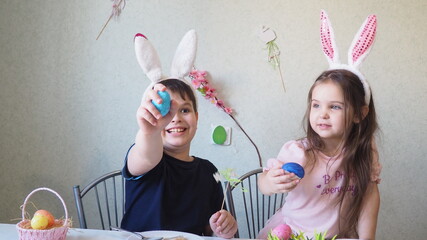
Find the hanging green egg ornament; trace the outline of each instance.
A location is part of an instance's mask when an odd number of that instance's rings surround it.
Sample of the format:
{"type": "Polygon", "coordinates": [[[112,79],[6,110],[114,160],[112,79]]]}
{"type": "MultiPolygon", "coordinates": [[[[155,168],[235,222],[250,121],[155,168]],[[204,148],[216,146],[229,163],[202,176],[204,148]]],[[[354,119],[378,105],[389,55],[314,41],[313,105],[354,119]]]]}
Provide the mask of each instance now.
{"type": "Polygon", "coordinates": [[[219,144],[220,145],[224,144],[227,139],[227,133],[224,127],[220,125],[216,127],[215,128],[212,135],[213,141],[215,144],[219,144]]]}

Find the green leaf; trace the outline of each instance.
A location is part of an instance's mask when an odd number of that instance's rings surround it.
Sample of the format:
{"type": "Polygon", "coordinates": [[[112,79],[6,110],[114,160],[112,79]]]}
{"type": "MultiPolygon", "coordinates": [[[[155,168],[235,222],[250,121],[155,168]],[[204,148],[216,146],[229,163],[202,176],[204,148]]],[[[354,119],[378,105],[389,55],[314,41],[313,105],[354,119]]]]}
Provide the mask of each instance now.
{"type": "MultiPolygon", "coordinates": [[[[234,188],[239,186],[237,185],[242,181],[236,177],[235,178],[236,174],[234,173],[234,169],[231,168],[227,168],[224,170],[219,171],[221,175],[221,177],[225,179],[225,180],[229,182],[230,186],[234,188]]],[[[243,192],[247,192],[247,189],[240,187],[242,191],[243,192]]]]}

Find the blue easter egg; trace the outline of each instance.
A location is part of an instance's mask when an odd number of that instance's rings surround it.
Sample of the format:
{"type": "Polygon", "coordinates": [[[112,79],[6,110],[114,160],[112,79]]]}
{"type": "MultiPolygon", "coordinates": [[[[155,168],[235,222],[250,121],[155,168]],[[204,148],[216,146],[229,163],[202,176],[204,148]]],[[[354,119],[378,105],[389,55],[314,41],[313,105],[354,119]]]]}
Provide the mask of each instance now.
{"type": "Polygon", "coordinates": [[[285,164],[282,166],[282,169],[288,172],[293,173],[297,176],[302,179],[304,177],[305,173],[304,168],[299,164],[294,162],[290,162],[285,164]]]}
{"type": "Polygon", "coordinates": [[[169,112],[171,103],[171,98],[168,92],[164,91],[158,91],[157,93],[162,99],[163,100],[161,104],[159,104],[152,100],[152,103],[157,109],[161,114],[163,116],[164,116],[169,112]]]}

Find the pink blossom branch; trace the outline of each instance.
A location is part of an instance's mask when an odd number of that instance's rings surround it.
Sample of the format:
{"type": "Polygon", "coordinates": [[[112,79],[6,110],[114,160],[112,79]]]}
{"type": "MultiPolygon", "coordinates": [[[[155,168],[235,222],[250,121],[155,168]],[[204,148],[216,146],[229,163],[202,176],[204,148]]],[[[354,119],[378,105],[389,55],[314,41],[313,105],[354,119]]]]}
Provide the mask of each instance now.
{"type": "Polygon", "coordinates": [[[194,88],[200,92],[205,99],[209,100],[219,108],[221,108],[236,124],[249,140],[254,147],[257,153],[258,158],[260,167],[262,167],[262,161],[261,156],[259,150],[257,146],[241,125],[237,120],[232,114],[233,112],[231,108],[225,106],[223,101],[217,98],[217,94],[215,89],[210,86],[208,80],[206,79],[207,71],[201,71],[194,69],[189,75],[194,88]]]}

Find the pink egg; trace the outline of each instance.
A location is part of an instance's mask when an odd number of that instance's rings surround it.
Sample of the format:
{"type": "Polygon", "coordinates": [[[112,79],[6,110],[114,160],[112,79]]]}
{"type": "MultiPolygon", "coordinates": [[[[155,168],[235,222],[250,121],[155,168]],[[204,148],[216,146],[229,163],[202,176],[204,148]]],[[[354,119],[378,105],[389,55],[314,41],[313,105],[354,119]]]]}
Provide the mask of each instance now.
{"type": "Polygon", "coordinates": [[[277,226],[272,230],[272,234],[276,236],[280,239],[289,239],[292,233],[292,231],[288,224],[281,224],[277,226]]]}

